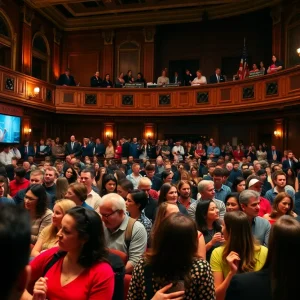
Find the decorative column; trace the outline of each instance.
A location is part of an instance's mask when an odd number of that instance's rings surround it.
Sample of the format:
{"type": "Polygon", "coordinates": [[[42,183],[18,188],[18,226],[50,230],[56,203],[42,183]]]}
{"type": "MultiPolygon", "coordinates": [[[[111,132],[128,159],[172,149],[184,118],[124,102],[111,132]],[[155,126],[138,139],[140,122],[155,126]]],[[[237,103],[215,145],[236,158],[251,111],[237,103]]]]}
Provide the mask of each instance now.
{"type": "Polygon", "coordinates": [[[272,55],[275,54],[278,60],[284,61],[283,55],[283,53],[282,49],[284,48],[284,44],[282,32],[282,25],[283,27],[281,15],[282,17],[282,8],[279,4],[278,6],[272,8],[271,12],[271,16],[273,21],[272,34],[272,55]]]}
{"type": "Polygon", "coordinates": [[[112,30],[107,30],[102,32],[102,35],[104,39],[103,58],[102,76],[103,80],[105,78],[105,74],[110,74],[111,81],[114,77],[114,70],[113,72],[114,66],[114,31],[112,30]]]}
{"type": "Polygon", "coordinates": [[[22,51],[21,68],[22,73],[29,75],[31,75],[32,59],[32,32],[31,23],[34,17],[34,11],[27,6],[23,6],[22,11],[23,16],[22,29],[22,36],[21,47],[22,51]]]}
{"type": "Polygon", "coordinates": [[[149,27],[145,27],[143,31],[145,40],[144,47],[144,56],[143,54],[144,61],[143,65],[144,77],[145,78],[147,82],[153,82],[154,80],[154,39],[156,31],[156,28],[153,26],[149,27]]]}
{"type": "Polygon", "coordinates": [[[52,68],[53,72],[52,76],[53,82],[55,82],[57,81],[59,77],[61,72],[60,69],[60,45],[62,37],[62,32],[59,31],[55,28],[53,28],[54,40],[53,48],[52,63],[52,68]]]}

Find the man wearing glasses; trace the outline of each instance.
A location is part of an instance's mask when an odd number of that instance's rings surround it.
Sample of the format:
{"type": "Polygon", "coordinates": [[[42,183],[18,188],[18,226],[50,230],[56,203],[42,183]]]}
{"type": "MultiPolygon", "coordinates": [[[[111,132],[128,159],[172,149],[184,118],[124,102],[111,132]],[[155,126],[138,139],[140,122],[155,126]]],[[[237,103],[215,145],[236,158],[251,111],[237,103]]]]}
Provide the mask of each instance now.
{"type": "Polygon", "coordinates": [[[130,240],[126,240],[126,232],[130,219],[128,215],[126,215],[126,208],[124,199],[119,195],[115,193],[111,193],[102,197],[99,208],[99,210],[104,226],[104,230],[107,246],[109,248],[121,251],[127,254],[128,258],[125,268],[125,273],[131,274],[134,267],[142,256],[146,249],[147,243],[147,233],[145,228],[139,221],[135,221],[133,225],[130,240]]]}

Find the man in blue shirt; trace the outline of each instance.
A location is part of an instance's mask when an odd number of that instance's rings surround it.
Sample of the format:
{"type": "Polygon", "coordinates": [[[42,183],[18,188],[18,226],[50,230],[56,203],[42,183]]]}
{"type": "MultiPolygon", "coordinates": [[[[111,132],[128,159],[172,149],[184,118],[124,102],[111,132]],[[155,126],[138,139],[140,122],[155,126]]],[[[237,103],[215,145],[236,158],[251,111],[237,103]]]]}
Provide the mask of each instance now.
{"type": "Polygon", "coordinates": [[[217,161],[217,160],[221,153],[220,149],[213,141],[212,145],[207,148],[207,156],[213,160],[213,161],[217,161]]]}
{"type": "Polygon", "coordinates": [[[272,179],[275,186],[274,187],[274,188],[267,191],[264,197],[270,201],[272,204],[274,200],[278,193],[282,192],[286,192],[287,193],[295,200],[295,194],[293,190],[293,189],[288,188],[288,187],[286,184],[286,174],[281,170],[277,171],[275,171],[272,175],[272,179]]]}
{"type": "Polygon", "coordinates": [[[219,168],[215,168],[215,169],[213,172],[213,177],[215,192],[215,198],[220,200],[224,202],[227,195],[231,193],[231,189],[227,186],[222,184],[224,174],[223,169],[219,168]]]}
{"type": "Polygon", "coordinates": [[[262,245],[268,247],[268,242],[271,226],[269,222],[265,219],[258,216],[259,211],[260,207],[259,202],[260,204],[260,196],[258,192],[251,190],[245,190],[240,193],[239,198],[239,202],[243,211],[245,212],[252,227],[252,232],[255,237],[260,243],[262,245]]]}

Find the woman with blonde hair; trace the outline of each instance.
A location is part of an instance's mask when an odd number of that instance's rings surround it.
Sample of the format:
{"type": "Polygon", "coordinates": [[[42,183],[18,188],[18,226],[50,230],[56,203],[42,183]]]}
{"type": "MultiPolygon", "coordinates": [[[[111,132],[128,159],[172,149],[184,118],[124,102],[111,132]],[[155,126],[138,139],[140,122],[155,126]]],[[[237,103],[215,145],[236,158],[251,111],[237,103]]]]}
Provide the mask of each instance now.
{"type": "Polygon", "coordinates": [[[233,276],[237,273],[244,273],[258,271],[264,266],[268,252],[267,248],[258,244],[253,236],[247,215],[241,211],[227,212],[224,217],[224,226],[222,227],[222,231],[225,241],[224,245],[213,250],[210,261],[214,277],[217,300],[223,300],[225,297],[227,289],[233,276]]]}
{"type": "Polygon", "coordinates": [[[57,200],[55,203],[53,210],[52,220],[52,224],[51,224],[44,228],[40,234],[38,239],[34,247],[31,252],[31,257],[35,257],[39,255],[42,251],[49,249],[57,245],[58,240],[57,235],[57,234],[61,227],[61,223],[62,219],[67,211],[72,208],[76,206],[74,202],[70,200],[66,199],[61,199],[63,200],[57,200]]]}
{"type": "Polygon", "coordinates": [[[284,215],[288,215],[294,217],[298,217],[296,216],[298,215],[293,212],[294,206],[294,201],[291,196],[288,193],[284,192],[280,192],[282,193],[278,193],[274,200],[271,213],[267,214],[266,213],[263,217],[269,221],[271,225],[275,223],[280,217],[284,215]]]}
{"type": "Polygon", "coordinates": [[[65,198],[65,195],[68,189],[69,183],[67,179],[68,178],[63,177],[59,177],[56,181],[56,199],[59,200],[65,198]]]}

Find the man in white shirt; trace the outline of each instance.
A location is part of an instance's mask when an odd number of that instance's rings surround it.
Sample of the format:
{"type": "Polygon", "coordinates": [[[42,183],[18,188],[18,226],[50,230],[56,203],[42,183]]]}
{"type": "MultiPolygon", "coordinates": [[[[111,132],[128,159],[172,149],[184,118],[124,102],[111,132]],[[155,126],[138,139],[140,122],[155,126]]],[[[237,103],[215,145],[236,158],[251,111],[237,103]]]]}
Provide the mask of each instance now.
{"type": "Polygon", "coordinates": [[[207,84],[207,81],[205,76],[202,76],[202,74],[200,70],[197,70],[196,75],[198,76],[192,81],[191,85],[200,85],[207,84]]]}
{"type": "Polygon", "coordinates": [[[172,153],[174,157],[174,160],[178,162],[183,160],[184,150],[184,149],[181,145],[181,141],[177,141],[175,144],[175,145],[172,149],[172,153]]]}
{"type": "Polygon", "coordinates": [[[83,169],[80,175],[80,182],[86,186],[88,194],[87,193],[87,198],[85,201],[87,204],[96,210],[99,206],[100,205],[101,197],[92,189],[92,185],[94,177],[93,171],[92,171],[88,169],[83,169]]]}
{"type": "Polygon", "coordinates": [[[10,165],[13,157],[16,157],[18,159],[22,158],[21,157],[20,151],[14,146],[11,150],[9,146],[6,146],[2,152],[0,154],[0,162],[5,165],[10,165]]]}

